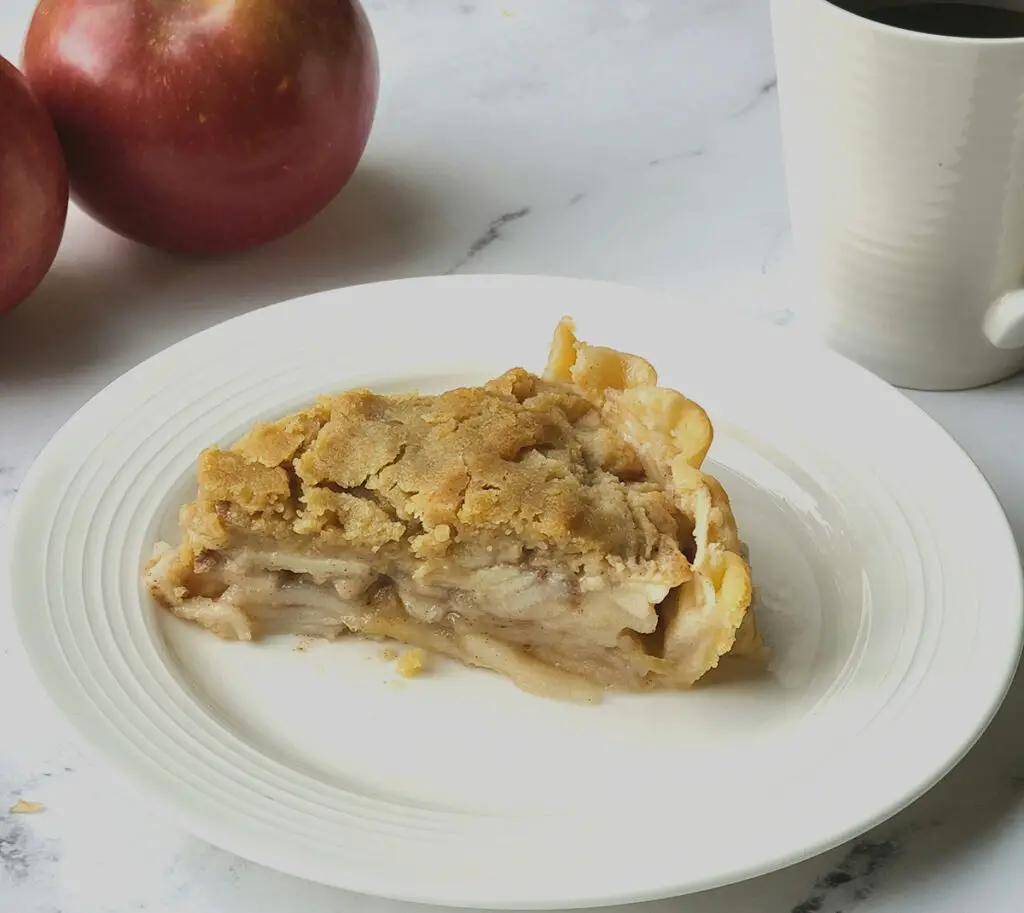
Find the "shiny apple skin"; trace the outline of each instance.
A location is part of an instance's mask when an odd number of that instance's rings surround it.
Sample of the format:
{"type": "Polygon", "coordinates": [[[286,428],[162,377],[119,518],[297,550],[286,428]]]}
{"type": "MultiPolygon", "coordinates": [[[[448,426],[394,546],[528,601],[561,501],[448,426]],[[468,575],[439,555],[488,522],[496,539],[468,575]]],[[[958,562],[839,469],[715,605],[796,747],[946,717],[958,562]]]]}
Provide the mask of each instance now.
{"type": "Polygon", "coordinates": [[[286,234],[308,221],[335,197],[353,173],[364,151],[375,113],[379,81],[376,45],[364,12],[355,0],[40,0],[24,44],[23,67],[33,89],[48,110],[64,148],[73,199],[94,218],[120,234],[150,246],[183,253],[220,254],[255,247],[286,234]]]}
{"type": "Polygon", "coordinates": [[[43,279],[54,261],[63,236],[68,206],[68,177],[57,135],[46,111],[33,95],[25,78],[9,61],[0,56],[0,313],[11,310],[31,294],[43,279]]]}

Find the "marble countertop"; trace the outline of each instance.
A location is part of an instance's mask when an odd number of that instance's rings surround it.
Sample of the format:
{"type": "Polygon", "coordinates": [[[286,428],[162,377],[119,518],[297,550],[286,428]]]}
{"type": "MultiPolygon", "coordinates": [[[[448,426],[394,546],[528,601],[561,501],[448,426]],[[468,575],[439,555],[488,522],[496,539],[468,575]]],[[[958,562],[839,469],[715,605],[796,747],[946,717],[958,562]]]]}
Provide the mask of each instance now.
{"type": "MultiPolygon", "coordinates": [[[[713,308],[727,308],[801,331],[801,301],[788,293],[790,250],[766,0],[475,0],[373,0],[367,4],[382,59],[382,98],[374,134],[360,170],[336,203],[309,226],[260,252],[217,262],[183,262],[131,245],[72,211],[56,267],[32,300],[0,322],[0,532],[21,478],[52,433],[94,392],[138,361],[195,331],[260,305],[329,287],[404,276],[472,271],[568,274],[670,289],[713,308]]],[[[236,858],[153,819],[118,777],[94,759],[41,695],[16,643],[8,607],[0,604],[0,913],[279,913],[288,904],[307,913],[418,909],[307,884],[236,858]],[[18,797],[43,802],[48,810],[32,817],[2,814],[18,797]]],[[[1017,913],[1024,895],[1024,686],[1017,684],[993,726],[965,761],[938,787],[885,825],[844,847],[767,877],[688,898],[645,905],[654,913],[1017,913]]],[[[960,441],[985,472],[1024,542],[1024,378],[968,393],[912,395],[960,441]]],[[[0,6],[0,54],[16,60],[32,0],[5,0],[0,6]]]]}

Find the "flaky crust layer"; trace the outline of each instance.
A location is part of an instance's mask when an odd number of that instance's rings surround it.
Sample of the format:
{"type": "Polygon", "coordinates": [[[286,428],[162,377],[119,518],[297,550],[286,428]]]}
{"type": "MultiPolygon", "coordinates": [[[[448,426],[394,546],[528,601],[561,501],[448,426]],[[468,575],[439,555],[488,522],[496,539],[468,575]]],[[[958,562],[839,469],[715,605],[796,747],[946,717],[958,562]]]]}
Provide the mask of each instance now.
{"type": "Polygon", "coordinates": [[[741,553],[741,544],[729,498],[717,479],[700,469],[713,441],[713,427],[704,409],[677,391],[658,386],[656,370],[640,357],[578,342],[572,320],[564,318],[556,329],[544,378],[572,384],[598,408],[606,422],[635,447],[649,477],[660,480],[683,514],[692,519],[696,548],[691,562],[692,578],[672,591],[660,609],[665,620],[663,658],[666,677],[689,684],[717,665],[720,657],[735,647],[746,656],[760,652],[761,645],[750,609],[752,595],[750,568],[741,553]],[[737,645],[737,635],[742,626],[743,636],[737,645]]]}

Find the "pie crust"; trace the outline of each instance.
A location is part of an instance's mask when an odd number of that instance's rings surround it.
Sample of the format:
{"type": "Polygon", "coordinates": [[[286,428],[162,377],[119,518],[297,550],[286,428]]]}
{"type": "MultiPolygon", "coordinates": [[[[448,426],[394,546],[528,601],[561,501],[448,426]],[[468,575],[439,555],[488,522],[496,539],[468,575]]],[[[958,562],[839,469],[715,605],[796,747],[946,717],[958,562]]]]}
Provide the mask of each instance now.
{"type": "Polygon", "coordinates": [[[678,392],[657,386],[657,373],[643,358],[579,342],[567,317],[555,332],[546,369],[540,378],[518,367],[480,387],[454,389],[438,396],[381,395],[360,389],[321,398],[307,409],[252,429],[230,449],[209,448],[198,459],[198,497],[181,509],[182,544],[157,543],[143,578],[160,606],[225,638],[247,641],[274,634],[387,638],[504,674],[525,691],[568,699],[595,700],[605,688],[637,691],[691,686],[728,654],[756,654],[761,648],[751,609],[751,580],[728,497],[716,479],[700,470],[714,433],[705,410],[678,392]]]}

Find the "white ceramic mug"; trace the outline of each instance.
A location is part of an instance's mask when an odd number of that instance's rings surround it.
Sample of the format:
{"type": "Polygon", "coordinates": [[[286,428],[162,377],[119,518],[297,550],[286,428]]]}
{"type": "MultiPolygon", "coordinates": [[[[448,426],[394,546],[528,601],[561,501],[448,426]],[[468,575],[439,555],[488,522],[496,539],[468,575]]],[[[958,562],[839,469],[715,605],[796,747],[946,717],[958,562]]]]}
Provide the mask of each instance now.
{"type": "MultiPolygon", "coordinates": [[[[974,39],[937,36],[883,26],[846,10],[859,8],[856,0],[771,0],[787,183],[794,242],[802,273],[814,296],[812,315],[826,343],[897,386],[937,390],[965,389],[1000,380],[1024,367],[1024,38],[974,39]]],[[[988,4],[1024,9],[1024,0],[984,0],[988,4]]]]}

